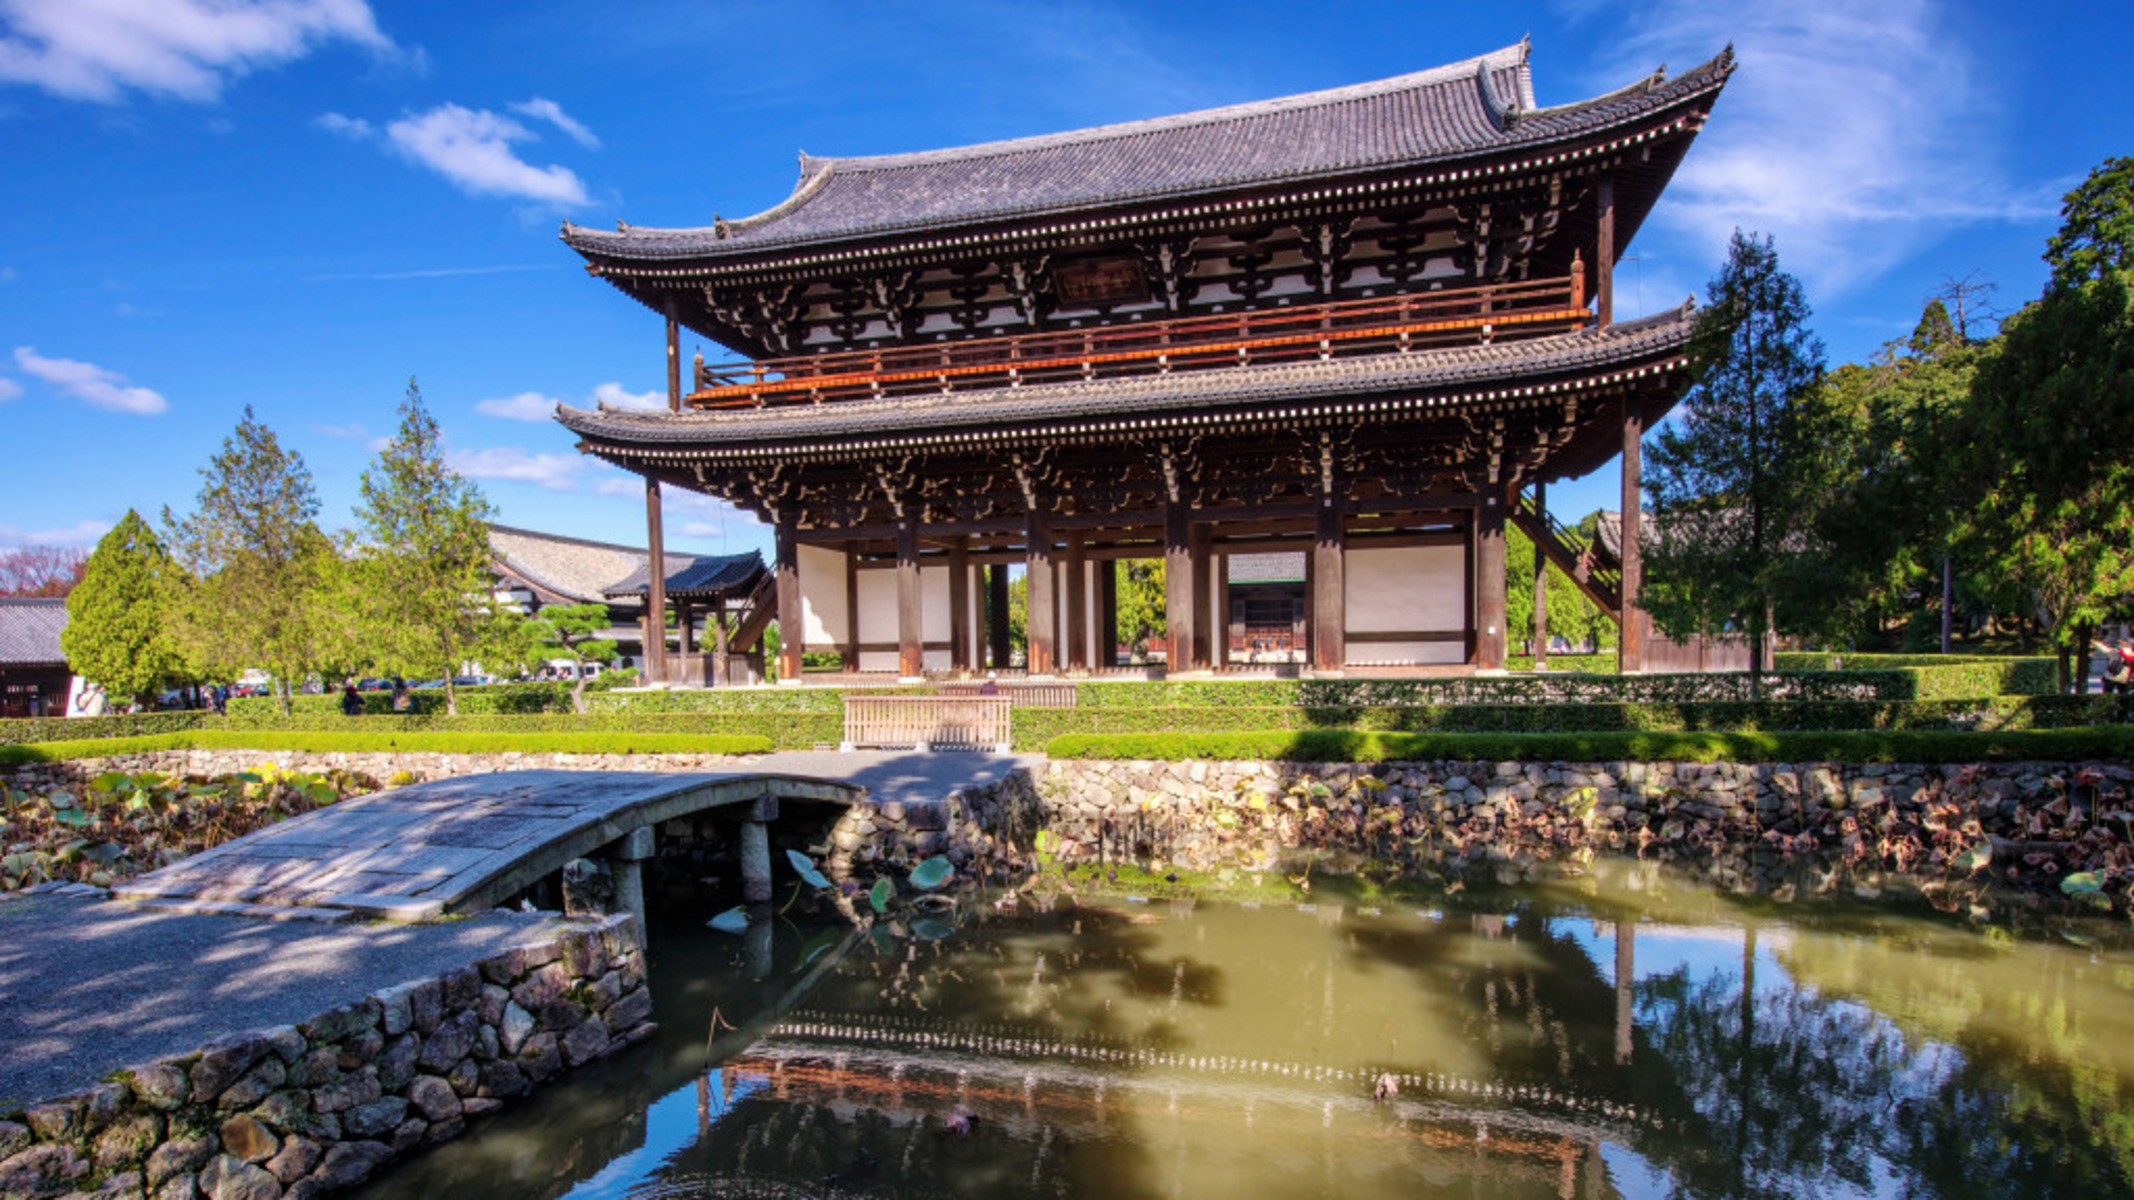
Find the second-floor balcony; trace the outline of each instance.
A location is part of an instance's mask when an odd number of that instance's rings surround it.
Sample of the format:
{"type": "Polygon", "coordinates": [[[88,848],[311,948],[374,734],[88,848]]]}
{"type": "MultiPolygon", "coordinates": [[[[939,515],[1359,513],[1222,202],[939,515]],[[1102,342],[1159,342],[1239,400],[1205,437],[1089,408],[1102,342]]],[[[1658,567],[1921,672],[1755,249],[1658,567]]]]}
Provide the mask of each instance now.
{"type": "Polygon", "coordinates": [[[1006,336],[708,365],[699,368],[689,405],[700,410],[751,408],[1003,388],[1064,381],[1209,370],[1417,351],[1560,334],[1592,324],[1579,272],[1567,277],[1486,285],[1318,305],[1293,305],[1166,320],[1148,320],[1006,336]]]}

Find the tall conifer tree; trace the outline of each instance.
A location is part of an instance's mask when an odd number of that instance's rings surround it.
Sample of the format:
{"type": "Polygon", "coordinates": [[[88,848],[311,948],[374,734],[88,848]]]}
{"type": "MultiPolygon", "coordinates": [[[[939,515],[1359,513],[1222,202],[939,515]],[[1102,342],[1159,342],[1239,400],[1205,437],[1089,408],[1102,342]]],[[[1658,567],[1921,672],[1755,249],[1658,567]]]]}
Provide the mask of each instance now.
{"type": "Polygon", "coordinates": [[[185,678],[184,660],[169,625],[170,602],[179,571],[164,546],[138,512],[131,510],[101,539],[87,563],[83,578],[67,597],[68,620],[59,640],[71,670],[104,688],[108,695],[147,703],[159,689],[185,678]]]}

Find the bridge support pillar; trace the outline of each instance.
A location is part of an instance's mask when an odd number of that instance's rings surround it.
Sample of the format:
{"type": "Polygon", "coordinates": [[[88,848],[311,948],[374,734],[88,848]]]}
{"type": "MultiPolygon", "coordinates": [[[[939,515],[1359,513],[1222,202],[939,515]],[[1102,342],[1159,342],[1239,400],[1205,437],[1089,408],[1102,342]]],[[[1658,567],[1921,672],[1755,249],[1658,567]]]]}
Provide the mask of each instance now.
{"type": "Polygon", "coordinates": [[[646,911],[642,875],[642,862],[655,854],[654,830],[648,826],[640,826],[615,843],[609,855],[615,893],[615,910],[630,912],[638,921],[641,936],[645,933],[646,911]]]}
{"type": "Polygon", "coordinates": [[[763,820],[753,819],[742,822],[739,850],[744,899],[749,905],[768,904],[772,898],[771,861],[769,851],[768,826],[763,820]]]}

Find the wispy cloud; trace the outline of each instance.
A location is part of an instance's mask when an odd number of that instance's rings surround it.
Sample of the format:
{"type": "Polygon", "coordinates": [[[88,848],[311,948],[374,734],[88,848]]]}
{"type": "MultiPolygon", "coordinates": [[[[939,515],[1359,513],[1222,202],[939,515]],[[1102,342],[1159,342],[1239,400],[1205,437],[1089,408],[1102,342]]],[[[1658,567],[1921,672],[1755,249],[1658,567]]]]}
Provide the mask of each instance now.
{"type": "Polygon", "coordinates": [[[519,157],[514,145],[539,141],[539,135],[512,118],[486,110],[469,109],[456,104],[446,104],[428,111],[407,116],[385,126],[385,138],[394,148],[418,164],[430,168],[469,194],[504,196],[556,207],[575,208],[589,203],[585,185],[574,172],[560,165],[536,166],[519,157]]]}
{"type": "Polygon", "coordinates": [[[552,266],[527,264],[502,265],[467,267],[449,267],[377,272],[356,272],[311,276],[310,282],[397,282],[550,270],[552,266]]]}
{"type": "Polygon", "coordinates": [[[0,80],[30,85],[62,97],[106,103],[120,102],[129,91],[199,102],[213,101],[229,78],[298,59],[325,43],[350,42],[384,54],[393,51],[365,0],[0,0],[0,80]]]}
{"type": "Polygon", "coordinates": [[[645,489],[643,480],[636,476],[620,474],[611,474],[598,479],[594,482],[592,490],[598,495],[642,498],[645,489]]]}
{"type": "Polygon", "coordinates": [[[329,133],[357,140],[366,140],[376,135],[375,127],[368,121],[336,112],[328,112],[314,118],[313,124],[329,133]]]}
{"type": "Polygon", "coordinates": [[[578,489],[578,478],[588,462],[583,456],[531,453],[513,446],[450,452],[447,457],[448,464],[456,471],[471,478],[531,483],[552,491],[574,491],[578,489]]]}
{"type": "Polygon", "coordinates": [[[20,397],[23,392],[22,385],[15,380],[5,377],[0,377],[0,404],[20,397]]]}
{"type": "Polygon", "coordinates": [[[58,528],[42,530],[27,530],[11,524],[0,523],[0,548],[17,548],[27,546],[92,546],[113,527],[114,522],[91,518],[58,528]]]}
{"type": "Polygon", "coordinates": [[[160,393],[144,387],[128,386],[126,378],[119,373],[82,361],[42,357],[29,346],[19,346],[14,351],[15,362],[23,371],[94,407],[137,415],[156,415],[168,410],[168,402],[160,393]]]}
{"type": "Polygon", "coordinates": [[[554,101],[539,97],[535,97],[526,101],[509,106],[511,110],[522,115],[550,123],[586,149],[599,150],[602,142],[584,124],[571,117],[554,101]]]}
{"type": "MultiPolygon", "coordinates": [[[[540,392],[526,391],[509,397],[486,399],[476,403],[476,411],[485,415],[506,419],[533,422],[545,422],[552,418],[555,407],[566,401],[540,392]]],[[[666,404],[665,393],[654,391],[631,393],[618,380],[598,384],[583,403],[619,408],[642,409],[664,408],[666,404]]]]}
{"type": "Polygon", "coordinates": [[[1989,71],[1930,0],[1861,4],[1854,0],[1802,0],[1779,6],[1736,0],[1654,0],[1632,15],[1629,34],[1604,51],[1597,86],[1615,86],[1663,61],[1678,67],[1703,60],[1732,40],[1741,64],[1656,216],[1699,241],[1715,263],[1736,226],[1773,233],[1783,259],[1818,291],[1833,293],[1865,285],[1922,247],[1977,222],[2038,220],[2055,212],[2055,196],[2013,184],[1997,164],[1996,141],[2002,122],[1989,71]]]}

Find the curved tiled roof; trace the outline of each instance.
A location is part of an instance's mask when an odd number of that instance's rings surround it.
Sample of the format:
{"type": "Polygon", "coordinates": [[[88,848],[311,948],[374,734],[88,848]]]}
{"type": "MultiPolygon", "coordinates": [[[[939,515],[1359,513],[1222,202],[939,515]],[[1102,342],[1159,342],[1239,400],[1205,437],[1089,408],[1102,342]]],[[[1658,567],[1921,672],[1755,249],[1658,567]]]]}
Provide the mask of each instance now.
{"type": "Polygon", "coordinates": [[[594,411],[559,405],[558,422],[591,442],[669,452],[688,447],[764,453],[785,445],[921,443],[961,435],[1226,409],[1247,410],[1266,403],[1310,403],[1393,394],[1418,397],[1475,390],[1496,398],[1563,377],[1603,374],[1675,356],[1687,345],[1694,309],[1688,301],[1676,308],[1637,320],[1543,338],[1423,351],[1212,370],[1185,375],[1142,375],[874,400],[682,414],[602,406],[594,411]]]}
{"type": "MultiPolygon", "coordinates": [[[[766,568],[759,552],[729,556],[694,556],[668,560],[665,594],[670,597],[706,596],[721,593],[735,595],[753,585],[766,568]]],[[[641,566],[626,578],[606,588],[609,596],[642,595],[648,591],[649,567],[641,566]]]]}
{"type": "Polygon", "coordinates": [[[1657,74],[1611,94],[1551,109],[1534,106],[1525,42],[1443,67],[1372,83],[1169,117],[938,151],[870,157],[802,159],[801,181],[786,202],[755,216],[688,230],[627,226],[611,232],[564,224],[562,239],[589,257],[644,260],[718,258],[923,229],[939,229],[1231,191],[1271,183],[1331,179],[1403,166],[1452,163],[1510,152],[1533,152],[1632,122],[1717,90],[1733,67],[1732,50],[1670,80],[1657,74]]]}
{"type": "Polygon", "coordinates": [[[60,645],[60,635],[68,621],[65,599],[45,598],[0,597],[0,666],[64,666],[66,661],[60,645]]]}

